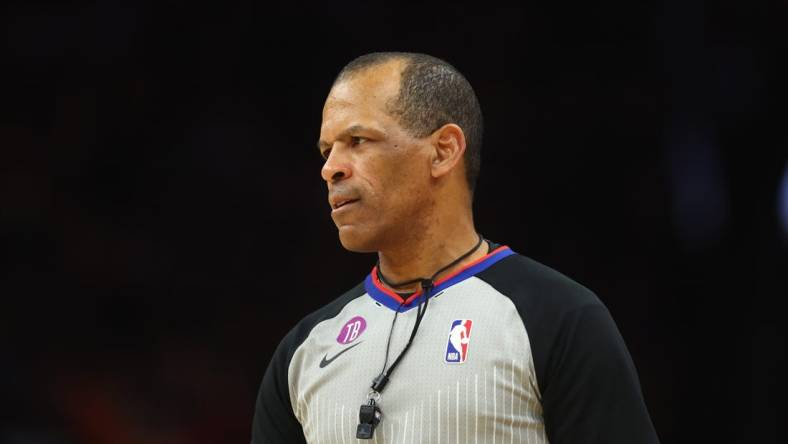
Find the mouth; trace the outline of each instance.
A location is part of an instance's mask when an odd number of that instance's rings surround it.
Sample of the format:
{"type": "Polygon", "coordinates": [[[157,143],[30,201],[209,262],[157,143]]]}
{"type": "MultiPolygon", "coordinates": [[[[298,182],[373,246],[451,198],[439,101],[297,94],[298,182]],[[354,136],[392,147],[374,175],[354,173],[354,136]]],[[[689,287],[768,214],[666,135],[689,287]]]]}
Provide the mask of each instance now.
{"type": "Polygon", "coordinates": [[[358,201],[360,199],[340,199],[333,203],[332,208],[335,211],[347,206],[348,206],[358,201]]]}

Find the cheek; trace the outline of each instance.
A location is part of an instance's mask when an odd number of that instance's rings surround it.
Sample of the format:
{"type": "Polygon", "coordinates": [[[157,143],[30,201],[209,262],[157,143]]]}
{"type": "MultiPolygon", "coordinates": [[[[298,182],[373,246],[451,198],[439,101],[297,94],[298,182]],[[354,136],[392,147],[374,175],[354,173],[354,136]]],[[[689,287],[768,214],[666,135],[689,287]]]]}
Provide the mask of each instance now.
{"type": "Polygon", "coordinates": [[[414,217],[424,206],[429,196],[425,187],[424,178],[411,172],[402,171],[400,174],[394,174],[388,177],[386,181],[381,183],[379,188],[380,200],[384,214],[380,215],[400,220],[414,217]]]}
{"type": "MultiPolygon", "coordinates": [[[[368,164],[364,171],[359,171],[368,193],[372,207],[378,212],[377,216],[382,218],[397,217],[403,212],[410,214],[426,196],[425,190],[429,185],[429,169],[424,166],[424,161],[413,154],[399,153],[381,158],[373,164],[368,164]]],[[[389,149],[396,150],[397,148],[390,147],[389,149]]]]}
{"type": "Polygon", "coordinates": [[[386,161],[384,167],[379,169],[379,176],[386,186],[398,189],[420,189],[425,184],[424,182],[429,176],[429,169],[426,161],[416,148],[412,147],[397,152],[398,148],[392,148],[396,154],[392,154],[386,161]]]}

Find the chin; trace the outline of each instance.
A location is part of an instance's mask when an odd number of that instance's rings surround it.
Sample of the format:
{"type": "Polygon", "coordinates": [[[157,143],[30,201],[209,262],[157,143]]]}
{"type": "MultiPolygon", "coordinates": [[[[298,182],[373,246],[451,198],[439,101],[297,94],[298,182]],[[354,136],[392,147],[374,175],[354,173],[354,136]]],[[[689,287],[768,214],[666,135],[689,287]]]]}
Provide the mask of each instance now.
{"type": "Polygon", "coordinates": [[[374,252],[378,251],[376,244],[373,240],[374,237],[353,226],[346,225],[344,226],[338,227],[339,240],[343,247],[348,250],[353,252],[366,253],[374,252]]]}

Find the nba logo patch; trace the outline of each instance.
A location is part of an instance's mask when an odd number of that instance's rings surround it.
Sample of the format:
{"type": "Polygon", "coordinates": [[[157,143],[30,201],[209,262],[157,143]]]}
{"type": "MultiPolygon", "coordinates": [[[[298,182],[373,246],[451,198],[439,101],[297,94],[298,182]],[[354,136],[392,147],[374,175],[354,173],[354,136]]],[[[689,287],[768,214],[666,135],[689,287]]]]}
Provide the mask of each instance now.
{"type": "Polygon", "coordinates": [[[467,358],[472,324],[472,320],[468,319],[459,319],[452,322],[450,330],[445,358],[445,363],[464,363],[467,358]]]}

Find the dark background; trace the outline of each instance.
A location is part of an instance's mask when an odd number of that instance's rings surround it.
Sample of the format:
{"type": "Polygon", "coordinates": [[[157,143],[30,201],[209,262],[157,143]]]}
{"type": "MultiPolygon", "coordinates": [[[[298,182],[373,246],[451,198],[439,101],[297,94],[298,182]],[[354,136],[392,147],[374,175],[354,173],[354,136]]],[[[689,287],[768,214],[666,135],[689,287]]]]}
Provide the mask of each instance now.
{"type": "Polygon", "coordinates": [[[786,166],[785,95],[786,3],[666,1],[540,4],[498,9],[489,5],[339,2],[318,6],[248,2],[199,6],[199,2],[172,1],[79,3],[14,1],[2,7],[4,41],[0,128],[0,444],[193,443],[247,442],[257,387],[274,346],[295,321],[360,281],[373,265],[375,256],[350,254],[340,247],[329,213],[316,147],[322,104],[335,74],[351,58],[377,49],[427,52],[452,62],[474,85],[487,118],[483,164],[476,200],[476,222],[480,233],[561,271],[595,291],[612,311],[638,368],[647,405],[662,442],[784,443],[785,331],[781,301],[786,295],[788,225],[778,214],[788,212],[788,182],[781,182],[786,166]]]}

